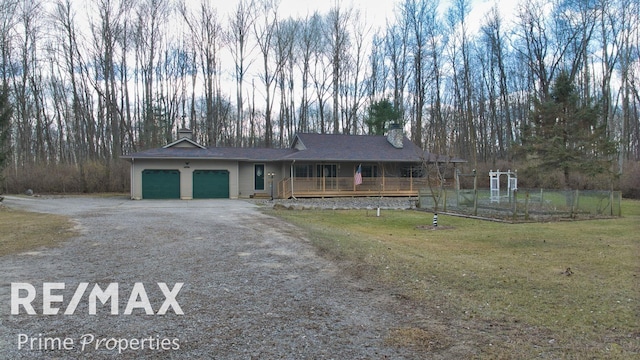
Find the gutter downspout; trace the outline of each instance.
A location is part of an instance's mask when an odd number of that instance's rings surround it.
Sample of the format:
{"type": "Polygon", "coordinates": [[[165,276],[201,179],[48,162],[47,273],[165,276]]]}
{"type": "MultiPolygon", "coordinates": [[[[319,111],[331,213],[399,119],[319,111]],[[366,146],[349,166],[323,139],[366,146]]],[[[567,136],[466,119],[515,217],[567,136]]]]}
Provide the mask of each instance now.
{"type": "Polygon", "coordinates": [[[294,170],[295,158],[292,162],[290,169],[291,174],[290,175],[290,180],[291,178],[290,184],[291,182],[291,196],[294,200],[298,200],[297,199],[294,194],[294,170]]]}

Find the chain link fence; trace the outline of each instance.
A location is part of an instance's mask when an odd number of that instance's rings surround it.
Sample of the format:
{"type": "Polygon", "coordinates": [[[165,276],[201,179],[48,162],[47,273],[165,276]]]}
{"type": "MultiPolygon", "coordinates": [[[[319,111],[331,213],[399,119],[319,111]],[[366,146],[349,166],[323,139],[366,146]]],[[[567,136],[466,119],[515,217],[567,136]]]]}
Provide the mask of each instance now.
{"type": "Polygon", "coordinates": [[[445,212],[513,221],[535,221],[569,219],[583,219],[613,217],[621,216],[621,205],[622,195],[620,191],[573,190],[520,189],[509,192],[493,193],[488,189],[475,190],[471,189],[458,190],[452,189],[424,189],[419,192],[418,207],[427,210],[435,212],[445,212]]]}

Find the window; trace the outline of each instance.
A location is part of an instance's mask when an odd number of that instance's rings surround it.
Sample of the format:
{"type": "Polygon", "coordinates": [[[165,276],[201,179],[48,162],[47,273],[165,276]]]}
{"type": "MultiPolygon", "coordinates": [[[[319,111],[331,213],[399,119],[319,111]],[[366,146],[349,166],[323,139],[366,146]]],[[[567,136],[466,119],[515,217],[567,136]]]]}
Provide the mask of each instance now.
{"type": "Polygon", "coordinates": [[[320,177],[332,178],[337,177],[337,165],[335,164],[318,164],[316,167],[317,176],[320,177]]]}
{"type": "Polygon", "coordinates": [[[378,177],[378,170],[377,165],[362,165],[361,170],[363,179],[365,177],[378,177]]]}
{"type": "Polygon", "coordinates": [[[316,169],[317,183],[319,188],[328,189],[336,189],[338,185],[337,172],[337,164],[317,164],[316,169]]]}
{"type": "Polygon", "coordinates": [[[411,177],[416,178],[423,177],[425,176],[425,172],[424,172],[422,167],[420,166],[413,166],[411,167],[403,167],[401,170],[401,176],[404,177],[411,177]]]}
{"type": "Polygon", "coordinates": [[[313,176],[313,166],[311,165],[294,165],[294,177],[297,178],[309,178],[313,176]]]}

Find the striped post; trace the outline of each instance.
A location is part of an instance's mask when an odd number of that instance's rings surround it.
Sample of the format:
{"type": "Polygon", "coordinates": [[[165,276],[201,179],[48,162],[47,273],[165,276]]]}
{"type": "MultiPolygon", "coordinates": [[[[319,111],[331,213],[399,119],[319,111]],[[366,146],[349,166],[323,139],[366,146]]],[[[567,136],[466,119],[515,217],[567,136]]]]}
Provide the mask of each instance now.
{"type": "Polygon", "coordinates": [[[433,227],[437,227],[438,225],[438,214],[436,213],[434,213],[433,220],[433,227]]]}

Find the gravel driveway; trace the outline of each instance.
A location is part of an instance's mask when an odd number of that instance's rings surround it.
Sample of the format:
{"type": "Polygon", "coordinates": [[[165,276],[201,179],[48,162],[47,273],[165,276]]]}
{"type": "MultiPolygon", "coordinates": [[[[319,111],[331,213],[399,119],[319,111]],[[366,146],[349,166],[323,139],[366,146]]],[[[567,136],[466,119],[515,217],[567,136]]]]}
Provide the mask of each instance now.
{"type": "Polygon", "coordinates": [[[297,228],[262,213],[254,203],[238,200],[150,201],[132,201],[125,198],[41,198],[7,197],[4,202],[9,207],[67,215],[74,219],[81,234],[56,248],[33,251],[23,254],[0,257],[0,359],[59,358],[187,359],[409,359],[426,357],[408,348],[390,346],[384,342],[390,328],[401,326],[402,319],[392,311],[400,300],[344,276],[336,265],[320,257],[297,228]],[[38,315],[10,314],[11,283],[31,283],[38,292],[33,304],[38,315]],[[175,298],[184,315],[175,314],[175,308],[169,308],[165,315],[146,315],[143,298],[133,288],[135,283],[142,283],[154,312],[158,311],[167,296],[158,288],[158,283],[166,283],[170,291],[176,283],[185,283],[175,298]],[[111,283],[118,283],[118,315],[110,314],[110,304],[96,301],[96,315],[89,315],[88,293],[98,284],[103,291],[111,283]],[[64,283],[66,288],[52,292],[63,296],[63,301],[51,304],[61,309],[57,315],[42,315],[42,283],[64,283]],[[72,316],[63,314],[80,283],[88,283],[88,287],[72,316]],[[123,314],[133,292],[137,294],[133,304],[137,306],[130,315],[123,314]],[[66,349],[42,350],[48,346],[59,347],[66,339],[71,345],[66,349]],[[82,338],[89,344],[81,348],[82,338]]]}

